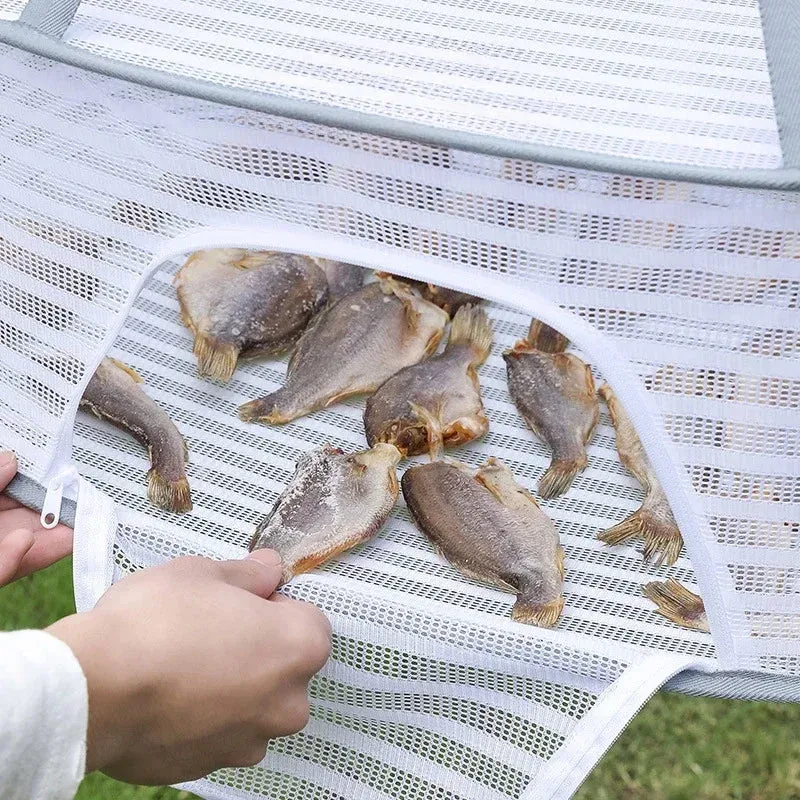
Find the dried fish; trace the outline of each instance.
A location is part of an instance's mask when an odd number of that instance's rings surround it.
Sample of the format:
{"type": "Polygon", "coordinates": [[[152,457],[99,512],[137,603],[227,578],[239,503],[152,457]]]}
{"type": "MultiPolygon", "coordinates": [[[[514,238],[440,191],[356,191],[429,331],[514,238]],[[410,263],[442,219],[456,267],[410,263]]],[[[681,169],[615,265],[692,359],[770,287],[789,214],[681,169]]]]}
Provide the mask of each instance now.
{"type": "Polygon", "coordinates": [[[237,249],[218,249],[195,252],[174,277],[183,323],[194,333],[194,352],[198,360],[198,374],[222,381],[230,381],[239,358],[261,357],[279,353],[293,344],[305,329],[313,316],[326,303],[328,292],[327,278],[318,265],[310,259],[299,255],[237,249]]]}
{"type": "Polygon", "coordinates": [[[148,448],[151,467],[148,473],[148,498],[153,505],[173,512],[184,512],[192,509],[190,490],[185,470],[187,451],[185,442],[171,419],[141,388],[142,378],[131,368],[114,358],[104,358],[89,382],[80,403],[80,407],[128,432],[148,448]]]}
{"type": "Polygon", "coordinates": [[[342,297],[358,289],[364,284],[365,270],[361,267],[350,263],[320,258],[313,259],[326,275],[329,291],[329,302],[334,303],[342,297]]]}
{"type": "Polygon", "coordinates": [[[484,413],[476,370],[488,357],[492,341],[491,325],[484,311],[470,306],[462,306],[453,321],[447,346],[442,354],[405,368],[388,379],[367,401],[364,416],[365,431],[370,446],[379,441],[394,443],[406,456],[428,452],[435,458],[442,448],[461,445],[487,433],[489,423],[484,413]]]}
{"type": "Polygon", "coordinates": [[[527,339],[519,341],[502,356],[506,362],[509,392],[521,414],[531,429],[550,447],[552,454],[551,464],[539,483],[538,492],[542,498],[556,497],[567,491],[578,472],[587,466],[586,445],[594,432],[599,416],[599,408],[590,367],[574,354],[564,352],[569,343],[566,337],[538,320],[533,319],[527,339]]]}
{"type": "Polygon", "coordinates": [[[493,458],[474,474],[464,465],[450,460],[409,467],[402,479],[403,494],[416,523],[445,557],[464,574],[516,594],[517,598],[512,611],[512,618],[521,622],[547,627],[555,625],[563,609],[564,556],[554,524],[544,513],[533,498],[515,480],[510,470],[493,458]]]}
{"type": "Polygon", "coordinates": [[[296,575],[310,570],[333,557],[372,537],[383,525],[397,499],[399,489],[395,468],[400,459],[400,452],[390,444],[379,444],[371,449],[353,454],[345,454],[342,450],[328,447],[304,455],[297,463],[296,473],[269,515],[258,525],[249,549],[272,548],[279,552],[283,561],[283,583],[296,575]]]}
{"type": "Polygon", "coordinates": [[[597,536],[602,541],[610,545],[616,545],[640,537],[644,540],[644,560],[656,559],[656,563],[674,564],[678,557],[683,543],[681,534],[670,508],[667,498],[631,421],[610,386],[605,383],[598,392],[607,404],[616,433],[618,450],[621,461],[639,482],[645,491],[645,496],[641,507],[623,521],[597,536]]]}
{"type": "Polygon", "coordinates": [[[239,410],[241,420],[282,424],[355,394],[372,392],[399,369],[422,360],[434,352],[447,324],[447,316],[441,309],[422,299],[405,284],[390,278],[382,278],[346,296],[320,314],[298,343],[289,362],[285,386],[268,396],[243,404],[239,410]]]}

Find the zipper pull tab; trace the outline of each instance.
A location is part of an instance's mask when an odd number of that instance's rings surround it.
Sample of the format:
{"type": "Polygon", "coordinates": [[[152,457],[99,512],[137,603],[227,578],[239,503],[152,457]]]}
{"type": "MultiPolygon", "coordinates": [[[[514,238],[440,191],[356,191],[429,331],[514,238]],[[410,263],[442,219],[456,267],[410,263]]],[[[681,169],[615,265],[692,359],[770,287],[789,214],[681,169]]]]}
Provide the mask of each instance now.
{"type": "Polygon", "coordinates": [[[40,518],[40,522],[43,528],[52,529],[59,523],[65,486],[74,482],[78,476],[77,471],[74,466],[70,465],[61,469],[50,482],[43,503],[40,518]]]}

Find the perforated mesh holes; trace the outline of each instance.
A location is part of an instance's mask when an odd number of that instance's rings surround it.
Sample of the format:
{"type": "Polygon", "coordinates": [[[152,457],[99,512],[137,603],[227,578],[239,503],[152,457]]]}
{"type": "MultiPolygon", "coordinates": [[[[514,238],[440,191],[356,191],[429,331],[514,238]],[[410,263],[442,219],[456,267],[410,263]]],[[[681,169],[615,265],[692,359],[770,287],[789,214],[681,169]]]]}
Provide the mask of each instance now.
{"type": "Polygon", "coordinates": [[[190,6],[109,0],[84,0],[65,38],[72,44],[105,56],[231,86],[270,91],[281,95],[445,128],[616,155],[709,166],[775,168],[781,159],[757,1],[716,3],[712,14],[702,0],[682,3],[679,14],[670,2],[631,5],[622,1],[586,4],[557,0],[541,7],[500,1],[488,5],[452,0],[436,4],[414,3],[401,6],[382,0],[319,0],[290,8],[280,3],[202,1],[190,6]]]}

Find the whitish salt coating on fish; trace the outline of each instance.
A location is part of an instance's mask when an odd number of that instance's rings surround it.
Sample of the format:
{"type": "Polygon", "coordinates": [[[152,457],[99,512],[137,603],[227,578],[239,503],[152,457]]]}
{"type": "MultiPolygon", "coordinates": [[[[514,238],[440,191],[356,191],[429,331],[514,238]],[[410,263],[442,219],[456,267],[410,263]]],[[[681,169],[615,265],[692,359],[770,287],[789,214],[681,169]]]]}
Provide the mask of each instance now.
{"type": "Polygon", "coordinates": [[[607,404],[616,433],[618,453],[622,462],[640,483],[646,494],[641,507],[618,524],[600,534],[597,538],[609,545],[616,545],[637,538],[644,539],[644,560],[653,560],[658,564],[675,564],[683,544],[682,536],[672,513],[666,496],[633,425],[624,408],[609,385],[605,383],[598,392],[607,404]]]}
{"type": "Polygon", "coordinates": [[[389,278],[382,278],[344,297],[319,315],[298,342],[289,362],[284,387],[273,393],[242,405],[238,412],[242,420],[282,424],[353,395],[372,392],[398,370],[427,358],[436,349],[448,321],[446,313],[423,299],[407,285],[389,278]]]}
{"type": "Polygon", "coordinates": [[[193,254],[174,277],[183,323],[194,333],[194,352],[197,357],[199,375],[222,381],[230,380],[239,358],[262,357],[279,353],[293,344],[327,300],[328,286],[324,271],[311,259],[300,255],[229,248],[200,251],[193,254]]]}
{"type": "Polygon", "coordinates": [[[315,261],[325,274],[328,283],[329,295],[329,302],[334,302],[342,297],[355,291],[361,287],[364,281],[365,271],[362,267],[350,263],[315,257],[315,261]]]}
{"type": "Polygon", "coordinates": [[[657,605],[657,612],[672,622],[680,626],[710,633],[710,627],[702,598],[673,579],[669,579],[665,582],[651,582],[645,585],[643,593],[657,605]]]}
{"type": "Polygon", "coordinates": [[[513,592],[518,596],[512,610],[512,618],[521,622],[547,627],[555,625],[563,609],[564,556],[554,524],[540,508],[534,499],[516,481],[509,469],[492,458],[474,474],[464,465],[451,460],[410,467],[402,478],[403,494],[409,509],[417,524],[447,560],[468,577],[487,582],[500,589],[513,592]]]}
{"type": "Polygon", "coordinates": [[[192,508],[190,490],[185,470],[187,449],[181,434],[168,416],[141,388],[142,379],[133,369],[113,358],[105,358],[89,382],[80,403],[80,407],[128,432],[148,448],[151,465],[148,475],[148,498],[153,505],[173,512],[185,512],[192,508]]]}
{"type": "Polygon", "coordinates": [[[512,349],[502,355],[506,363],[509,392],[517,408],[529,426],[550,448],[552,455],[551,464],[539,483],[538,490],[540,496],[547,499],[560,495],[567,491],[578,472],[584,469],[588,463],[586,447],[595,429],[599,416],[599,408],[590,367],[574,354],[563,352],[569,344],[566,337],[538,320],[533,320],[527,338],[517,342],[512,349]]]}
{"type": "Polygon", "coordinates": [[[337,449],[328,447],[306,454],[298,461],[295,474],[270,513],[258,526],[249,549],[272,548],[281,555],[283,566],[282,582],[288,582],[293,576],[310,570],[333,557],[370,538],[382,527],[397,499],[399,489],[395,469],[400,459],[400,452],[392,445],[380,444],[368,450],[348,455],[337,449]]]}
{"type": "Polygon", "coordinates": [[[365,433],[370,446],[380,441],[395,444],[406,456],[429,452],[434,459],[443,447],[454,447],[484,436],[490,424],[484,413],[476,369],[487,359],[492,341],[491,325],[484,310],[463,305],[453,320],[447,346],[442,354],[403,369],[387,380],[367,401],[364,414],[365,433]]]}

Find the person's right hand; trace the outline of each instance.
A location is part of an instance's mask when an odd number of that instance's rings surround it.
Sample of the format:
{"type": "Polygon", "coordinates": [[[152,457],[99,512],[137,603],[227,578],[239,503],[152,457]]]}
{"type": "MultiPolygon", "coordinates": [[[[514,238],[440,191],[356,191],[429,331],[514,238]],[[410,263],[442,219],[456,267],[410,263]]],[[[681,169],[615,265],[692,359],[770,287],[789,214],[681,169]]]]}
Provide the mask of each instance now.
{"type": "Polygon", "coordinates": [[[268,739],[293,734],[305,727],[309,717],[308,681],[326,662],[330,649],[330,627],[324,615],[315,606],[273,594],[281,578],[280,558],[274,551],[260,550],[241,561],[216,561],[190,556],[127,577],[110,588],[93,610],[58,621],[47,630],[71,647],[82,667],[88,683],[89,717],[86,772],[99,769],[116,778],[133,783],[166,784],[200,777],[220,767],[253,765],[264,758],[268,739]]]}

